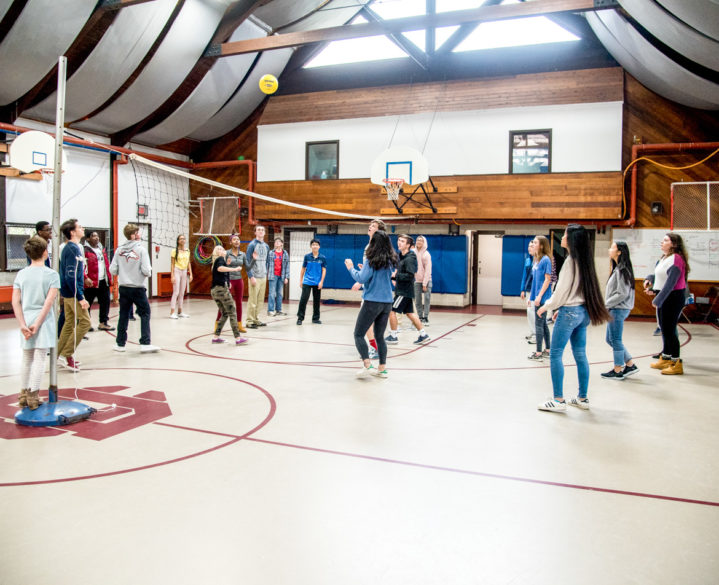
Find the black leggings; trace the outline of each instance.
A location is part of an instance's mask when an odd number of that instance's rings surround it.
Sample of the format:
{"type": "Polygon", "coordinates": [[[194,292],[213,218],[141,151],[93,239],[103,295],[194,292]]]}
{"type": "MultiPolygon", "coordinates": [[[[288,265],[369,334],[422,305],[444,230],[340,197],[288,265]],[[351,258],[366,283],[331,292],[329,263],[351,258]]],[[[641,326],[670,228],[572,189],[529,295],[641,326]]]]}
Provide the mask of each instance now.
{"type": "Polygon", "coordinates": [[[355,344],[362,359],[365,360],[369,359],[369,350],[367,342],[365,340],[365,335],[369,329],[370,325],[374,324],[374,332],[380,364],[386,364],[387,350],[387,346],[384,339],[384,335],[392,306],[392,302],[382,303],[383,302],[364,301],[358,314],[354,331],[354,336],[355,344]]]}
{"type": "Polygon", "coordinates": [[[671,292],[658,310],[658,318],[663,340],[663,347],[662,352],[663,356],[678,359],[680,356],[680,346],[677,327],[679,319],[685,303],[685,289],[679,289],[671,292]]]}

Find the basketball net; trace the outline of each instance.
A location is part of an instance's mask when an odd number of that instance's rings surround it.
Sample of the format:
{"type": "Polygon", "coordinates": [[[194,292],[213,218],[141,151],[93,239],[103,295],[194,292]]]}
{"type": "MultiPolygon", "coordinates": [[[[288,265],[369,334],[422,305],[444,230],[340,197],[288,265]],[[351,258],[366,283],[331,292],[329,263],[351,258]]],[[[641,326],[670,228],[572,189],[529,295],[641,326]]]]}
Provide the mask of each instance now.
{"type": "Polygon", "coordinates": [[[54,192],[54,168],[41,168],[39,172],[40,172],[46,194],[52,196],[54,192]]]}
{"type": "Polygon", "coordinates": [[[401,190],[404,183],[404,179],[398,178],[385,178],[383,180],[387,194],[387,200],[398,200],[399,195],[401,190]]]}

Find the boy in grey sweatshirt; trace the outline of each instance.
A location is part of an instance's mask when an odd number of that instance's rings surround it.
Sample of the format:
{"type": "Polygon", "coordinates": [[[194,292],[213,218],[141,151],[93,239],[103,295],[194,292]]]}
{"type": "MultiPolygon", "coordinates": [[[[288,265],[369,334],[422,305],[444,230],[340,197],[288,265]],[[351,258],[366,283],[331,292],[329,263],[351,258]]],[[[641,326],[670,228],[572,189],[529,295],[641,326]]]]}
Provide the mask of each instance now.
{"type": "Polygon", "coordinates": [[[131,223],[126,225],[123,231],[127,241],[117,248],[110,266],[110,273],[118,276],[120,310],[119,315],[115,351],[124,352],[127,339],[127,327],[130,312],[134,304],[141,323],[140,349],[142,353],[154,352],[159,351],[159,347],[151,345],[150,332],[150,305],[147,297],[145,280],[153,273],[148,252],[141,242],[139,227],[131,223]]]}

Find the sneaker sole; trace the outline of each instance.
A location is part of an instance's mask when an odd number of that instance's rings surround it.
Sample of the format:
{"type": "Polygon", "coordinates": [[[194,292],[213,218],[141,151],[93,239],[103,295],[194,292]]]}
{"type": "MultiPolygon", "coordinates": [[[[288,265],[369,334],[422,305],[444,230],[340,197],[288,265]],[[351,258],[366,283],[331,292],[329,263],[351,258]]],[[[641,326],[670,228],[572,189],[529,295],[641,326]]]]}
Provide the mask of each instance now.
{"type": "Polygon", "coordinates": [[[639,371],[639,369],[622,374],[624,378],[637,374],[639,371]]]}

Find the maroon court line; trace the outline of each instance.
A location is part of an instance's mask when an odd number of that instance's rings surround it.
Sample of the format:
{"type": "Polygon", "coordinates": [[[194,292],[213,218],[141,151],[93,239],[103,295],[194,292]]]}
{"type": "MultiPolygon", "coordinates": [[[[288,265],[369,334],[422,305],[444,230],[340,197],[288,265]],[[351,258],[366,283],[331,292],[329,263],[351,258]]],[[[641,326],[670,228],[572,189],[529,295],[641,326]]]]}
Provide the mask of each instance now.
{"type": "Polygon", "coordinates": [[[267,440],[249,437],[244,440],[260,443],[327,454],[361,459],[425,469],[503,480],[580,490],[669,501],[708,506],[719,507],[719,502],[684,498],[654,494],[598,487],[513,476],[426,464],[333,450],[267,440]]]}
{"type": "MultiPolygon", "coordinates": [[[[337,365],[340,364],[354,364],[359,360],[344,360],[336,362],[295,362],[260,360],[255,360],[230,356],[220,356],[209,354],[193,348],[189,345],[194,341],[212,334],[204,334],[189,339],[185,345],[188,350],[198,356],[252,363],[305,366],[313,367],[334,368],[340,368],[344,369],[356,367],[353,365],[337,365]]],[[[473,323],[487,315],[480,315],[464,323],[463,323],[426,343],[406,351],[388,357],[395,358],[402,357],[420,350],[445,337],[473,323]]],[[[312,343],[314,342],[308,341],[304,343],[312,343]]],[[[344,346],[347,344],[335,344],[344,346]]]]}
{"type": "MultiPolygon", "coordinates": [[[[270,409],[264,420],[243,435],[227,435],[231,440],[208,449],[173,459],[137,467],[114,471],[88,475],[54,479],[17,482],[0,483],[0,487],[14,487],[60,483],[83,480],[114,476],[163,466],[187,460],[216,451],[250,437],[254,433],[260,430],[271,421],[275,414],[277,406],[274,397],[268,392],[256,384],[218,373],[166,368],[95,368],[99,370],[116,370],[126,369],[135,370],[139,369],[146,370],[192,373],[202,375],[210,375],[249,385],[260,391],[268,400],[270,404],[270,409]]],[[[164,423],[163,426],[224,436],[219,433],[164,423]]],[[[156,422],[153,424],[161,424],[156,422]]]]}

